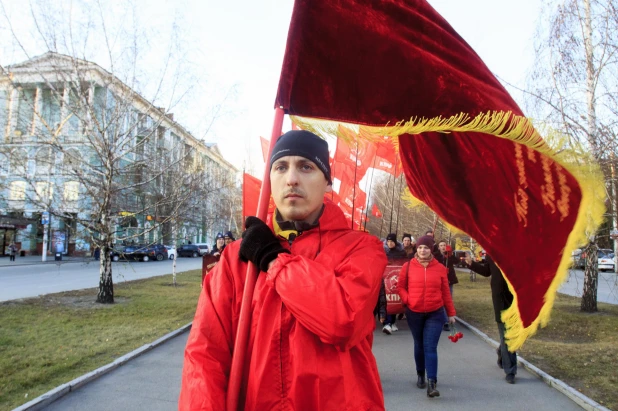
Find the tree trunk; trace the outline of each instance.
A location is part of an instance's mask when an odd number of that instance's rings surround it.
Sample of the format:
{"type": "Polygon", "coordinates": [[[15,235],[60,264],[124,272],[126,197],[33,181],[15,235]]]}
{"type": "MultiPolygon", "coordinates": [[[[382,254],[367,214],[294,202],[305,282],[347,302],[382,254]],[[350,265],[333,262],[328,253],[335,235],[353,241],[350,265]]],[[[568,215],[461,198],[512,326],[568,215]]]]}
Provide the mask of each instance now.
{"type": "Polygon", "coordinates": [[[108,243],[103,248],[101,254],[99,291],[97,297],[97,303],[110,304],[114,303],[114,292],[113,287],[111,257],[110,255],[111,247],[108,243]]]}
{"type": "Polygon", "coordinates": [[[581,304],[581,311],[588,312],[597,312],[597,294],[598,272],[598,248],[595,241],[591,241],[585,250],[586,255],[585,262],[584,287],[583,290],[581,304]]]}

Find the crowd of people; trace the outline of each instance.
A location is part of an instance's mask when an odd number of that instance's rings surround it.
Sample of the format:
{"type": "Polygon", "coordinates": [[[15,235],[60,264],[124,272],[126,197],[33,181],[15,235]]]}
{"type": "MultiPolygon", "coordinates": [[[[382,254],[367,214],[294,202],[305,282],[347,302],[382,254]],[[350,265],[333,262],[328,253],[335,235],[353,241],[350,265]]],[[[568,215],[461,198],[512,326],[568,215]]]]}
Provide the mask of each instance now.
{"type": "MultiPolygon", "coordinates": [[[[273,217],[267,223],[255,217],[247,217],[241,239],[226,244],[225,236],[218,237],[213,252],[220,254],[220,260],[204,278],[202,290],[186,348],[179,405],[180,410],[214,410],[229,409],[261,410],[282,409],[331,410],[340,409],[384,410],[384,399],[380,377],[372,348],[376,313],[392,333],[397,328],[393,317],[387,318],[384,275],[389,257],[403,259],[397,290],[405,307],[405,317],[413,336],[418,388],[427,388],[427,397],[437,397],[437,345],[445,323],[454,324],[456,312],[452,300],[452,284],[456,283],[456,276],[448,256],[438,256],[447,247],[435,242],[430,232],[416,240],[405,233],[400,244],[392,233],[383,242],[368,233],[351,230],[341,209],[324,197],[333,190],[327,142],[305,130],[291,130],[277,139],[269,161],[271,192],[276,208],[273,217]],[[249,320],[241,319],[247,264],[256,265],[258,273],[250,301],[249,320]],[[235,346],[241,327],[247,327],[249,338],[247,346],[235,346]]],[[[472,269],[493,277],[494,273],[471,263],[472,269]]],[[[502,364],[506,364],[508,355],[502,354],[502,364]]]]}

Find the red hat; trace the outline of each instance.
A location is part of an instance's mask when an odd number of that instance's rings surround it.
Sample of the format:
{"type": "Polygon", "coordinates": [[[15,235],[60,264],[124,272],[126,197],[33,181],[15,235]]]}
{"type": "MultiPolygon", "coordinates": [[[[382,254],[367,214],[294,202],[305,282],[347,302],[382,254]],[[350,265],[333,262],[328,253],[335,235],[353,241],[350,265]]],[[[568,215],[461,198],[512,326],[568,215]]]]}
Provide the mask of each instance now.
{"type": "Polygon", "coordinates": [[[419,247],[423,245],[427,246],[429,249],[433,249],[435,242],[433,237],[428,235],[426,235],[419,238],[418,237],[417,243],[417,247],[419,247]]]}

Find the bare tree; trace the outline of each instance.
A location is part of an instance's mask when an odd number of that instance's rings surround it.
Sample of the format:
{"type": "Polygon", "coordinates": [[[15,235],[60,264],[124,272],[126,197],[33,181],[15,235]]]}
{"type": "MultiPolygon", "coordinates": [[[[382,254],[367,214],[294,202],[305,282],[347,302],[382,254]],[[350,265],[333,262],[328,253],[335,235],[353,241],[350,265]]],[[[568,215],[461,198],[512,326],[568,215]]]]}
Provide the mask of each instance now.
{"type": "MultiPolygon", "coordinates": [[[[608,194],[612,196],[611,204],[615,204],[616,181],[611,171],[615,169],[616,137],[618,90],[618,16],[616,0],[570,0],[558,2],[546,0],[545,7],[546,18],[539,19],[544,23],[538,30],[536,50],[536,63],[530,78],[529,94],[533,109],[538,117],[570,137],[574,142],[586,146],[605,172],[608,194]]],[[[603,236],[589,232],[590,242],[586,249],[588,263],[585,270],[585,281],[581,309],[588,312],[596,311],[596,286],[598,277],[597,254],[598,242],[603,236]]],[[[618,229],[618,220],[616,216],[616,207],[612,207],[610,216],[614,229],[618,229]]]]}
{"type": "MultiPolygon", "coordinates": [[[[206,209],[212,195],[234,187],[233,179],[226,175],[233,167],[222,167],[216,154],[177,123],[169,111],[184,95],[182,74],[173,70],[179,43],[171,40],[165,54],[160,56],[159,80],[153,85],[151,99],[145,99],[139,91],[146,76],[140,62],[147,46],[146,34],[135,27],[134,21],[124,21],[116,25],[100,3],[85,24],[70,24],[62,30],[53,26],[55,12],[71,22],[73,7],[65,17],[60,11],[47,9],[42,2],[32,13],[36,35],[50,51],[32,59],[5,12],[4,17],[17,45],[29,60],[9,66],[0,61],[0,79],[8,100],[7,106],[16,109],[6,117],[4,139],[0,148],[17,179],[11,182],[8,204],[20,206],[14,201],[28,202],[37,208],[67,222],[76,236],[86,233],[88,242],[101,249],[98,303],[113,303],[114,295],[110,254],[114,243],[146,243],[156,241],[155,233],[161,233],[165,241],[176,239],[179,227],[189,221],[204,223],[206,209]],[[102,47],[108,57],[106,70],[86,59],[92,47],[102,47]],[[157,107],[150,101],[164,101],[167,108],[157,107]],[[145,220],[141,226],[136,218],[140,216],[145,220]],[[30,146],[30,153],[22,148],[30,146]]],[[[130,15],[135,11],[128,6],[124,11],[130,15]]]]}

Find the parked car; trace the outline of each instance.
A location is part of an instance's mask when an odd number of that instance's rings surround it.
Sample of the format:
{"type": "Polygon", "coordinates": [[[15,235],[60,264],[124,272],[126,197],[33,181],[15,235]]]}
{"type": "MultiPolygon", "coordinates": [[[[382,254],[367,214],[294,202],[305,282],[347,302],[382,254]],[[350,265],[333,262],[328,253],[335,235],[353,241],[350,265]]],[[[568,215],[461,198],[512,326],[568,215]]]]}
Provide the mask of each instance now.
{"type": "Polygon", "coordinates": [[[208,244],[204,243],[196,243],[195,245],[198,247],[200,255],[203,255],[209,253],[209,248],[208,244]]]}
{"type": "Polygon", "coordinates": [[[124,251],[124,247],[120,247],[118,248],[114,247],[110,252],[110,256],[112,261],[115,262],[119,261],[124,251]]]}
{"type": "MultiPolygon", "coordinates": [[[[610,271],[615,272],[614,252],[610,249],[598,249],[598,267],[599,271],[610,271]]],[[[580,249],[577,249],[572,252],[573,268],[580,269],[584,269],[585,265],[586,255],[584,251],[580,249]]]]}
{"type": "Polygon", "coordinates": [[[598,255],[598,267],[599,271],[606,271],[615,272],[615,263],[614,258],[615,254],[611,250],[607,249],[600,249],[598,255]]]}
{"type": "Polygon", "coordinates": [[[168,254],[167,250],[164,245],[156,244],[151,245],[134,245],[126,246],[123,251],[123,254],[126,259],[132,259],[146,262],[150,260],[154,260],[161,261],[168,258],[168,254]]]}
{"type": "Polygon", "coordinates": [[[171,261],[172,260],[176,259],[177,253],[176,247],[174,246],[165,246],[168,252],[168,257],[171,261]]]}
{"type": "Polygon", "coordinates": [[[465,262],[464,262],[466,254],[466,253],[470,254],[470,251],[462,250],[454,250],[452,255],[458,259],[458,262],[455,267],[466,268],[465,262]]]}
{"type": "Polygon", "coordinates": [[[177,248],[177,256],[180,257],[186,256],[187,257],[196,257],[200,256],[200,251],[197,245],[193,244],[189,244],[185,245],[182,245],[177,248]]]}

